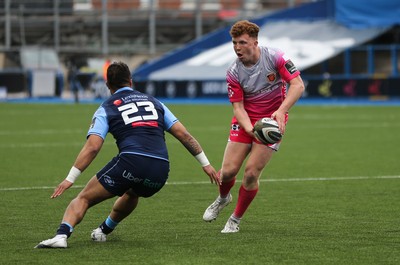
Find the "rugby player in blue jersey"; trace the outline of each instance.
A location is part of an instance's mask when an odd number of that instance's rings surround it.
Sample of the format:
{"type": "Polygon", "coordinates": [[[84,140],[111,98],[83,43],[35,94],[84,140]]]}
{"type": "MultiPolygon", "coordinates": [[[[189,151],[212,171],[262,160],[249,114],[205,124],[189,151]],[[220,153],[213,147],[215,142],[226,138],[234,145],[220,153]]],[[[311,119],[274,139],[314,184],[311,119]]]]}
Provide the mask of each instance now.
{"type": "Polygon", "coordinates": [[[91,207],[105,200],[118,196],[107,219],[91,233],[91,238],[97,242],[106,241],[107,235],[113,231],[116,226],[136,208],[140,197],[150,197],[159,191],[167,181],[170,168],[167,147],[165,141],[165,130],[171,134],[182,143],[187,150],[197,159],[205,173],[209,176],[211,183],[219,184],[217,173],[208,160],[199,143],[165,105],[150,95],[144,94],[132,89],[131,73],[127,65],[122,62],[114,62],[107,69],[107,85],[111,93],[110,97],[102,103],[95,113],[87,135],[87,140],[65,180],[58,185],[50,198],[55,198],[61,195],[72,186],[77,177],[89,166],[101,149],[104,140],[108,132],[112,134],[120,152],[107,165],[91,178],[82,191],[69,203],[55,237],[41,242],[34,248],[67,248],[67,241],[75,226],[81,222],[87,210],[91,207]]]}

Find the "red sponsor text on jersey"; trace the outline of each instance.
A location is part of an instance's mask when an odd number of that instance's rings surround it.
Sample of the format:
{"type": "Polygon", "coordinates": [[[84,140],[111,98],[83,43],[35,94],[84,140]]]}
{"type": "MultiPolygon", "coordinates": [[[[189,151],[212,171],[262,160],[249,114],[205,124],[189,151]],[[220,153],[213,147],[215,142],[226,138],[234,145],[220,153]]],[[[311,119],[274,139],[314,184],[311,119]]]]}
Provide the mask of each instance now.
{"type": "Polygon", "coordinates": [[[158,127],[158,123],[155,121],[138,121],[140,122],[136,122],[132,123],[132,127],[148,126],[153,127],[158,127]]]}

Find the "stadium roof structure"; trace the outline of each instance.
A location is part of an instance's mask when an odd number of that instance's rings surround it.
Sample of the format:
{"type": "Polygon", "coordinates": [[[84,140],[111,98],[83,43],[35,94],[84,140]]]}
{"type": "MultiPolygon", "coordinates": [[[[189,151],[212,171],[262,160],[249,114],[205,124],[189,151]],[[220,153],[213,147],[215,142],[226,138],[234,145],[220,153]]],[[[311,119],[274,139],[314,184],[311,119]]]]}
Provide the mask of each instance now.
{"type": "MultiPolygon", "coordinates": [[[[385,21],[378,19],[375,25],[363,25],[360,21],[371,21],[371,13],[370,9],[374,9],[374,14],[379,17],[379,13],[373,7],[355,14],[344,11],[342,7],[349,8],[356,13],[353,5],[347,7],[347,0],[327,0],[316,2],[279,12],[275,14],[251,20],[260,26],[259,44],[281,49],[295,64],[301,70],[305,69],[337,55],[346,49],[359,45],[373,39],[389,30],[392,24],[396,24],[397,17],[385,21]],[[359,19],[345,20],[349,15],[355,16],[359,19]]],[[[230,26],[209,34],[200,39],[188,44],[184,47],[173,51],[156,60],[139,67],[132,75],[135,81],[199,80],[225,80],[226,70],[236,57],[234,52],[229,34],[230,26]]],[[[362,0],[352,0],[361,4],[362,0]]],[[[396,3],[396,0],[388,0],[388,2],[396,3]]]]}

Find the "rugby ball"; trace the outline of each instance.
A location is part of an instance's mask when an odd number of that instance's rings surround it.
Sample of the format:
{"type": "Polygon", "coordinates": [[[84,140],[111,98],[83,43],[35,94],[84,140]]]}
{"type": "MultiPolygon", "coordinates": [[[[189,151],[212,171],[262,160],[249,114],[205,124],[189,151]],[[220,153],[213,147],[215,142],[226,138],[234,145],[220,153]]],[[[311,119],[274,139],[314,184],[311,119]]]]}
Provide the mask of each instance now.
{"type": "Polygon", "coordinates": [[[278,124],[274,119],[268,118],[263,118],[259,120],[254,124],[254,129],[253,129],[256,139],[265,144],[274,144],[278,142],[282,139],[282,135],[279,129],[278,124]]]}

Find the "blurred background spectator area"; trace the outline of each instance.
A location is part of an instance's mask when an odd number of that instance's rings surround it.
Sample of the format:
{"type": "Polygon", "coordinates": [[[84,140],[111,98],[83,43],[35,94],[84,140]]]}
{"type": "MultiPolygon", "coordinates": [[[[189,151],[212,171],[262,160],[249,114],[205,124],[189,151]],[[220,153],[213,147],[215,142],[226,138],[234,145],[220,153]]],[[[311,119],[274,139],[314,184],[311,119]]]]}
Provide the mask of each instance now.
{"type": "Polygon", "coordinates": [[[73,91],[71,76],[77,76],[81,81],[83,90],[91,84],[91,78],[102,77],[104,62],[111,59],[115,60],[120,59],[128,62],[132,69],[141,64],[198,38],[214,30],[230,24],[234,20],[241,18],[249,18],[308,2],[308,0],[165,0],[0,0],[0,72],[0,86],[6,86],[9,92],[27,92],[31,96],[61,95],[64,86],[73,91]],[[56,78],[50,92],[42,93],[35,93],[34,85],[43,86],[43,83],[33,81],[45,76],[44,72],[56,78]],[[51,65],[45,63],[50,54],[53,59],[51,65]]]}
{"type": "Polygon", "coordinates": [[[238,18],[250,18],[281,9],[312,1],[302,0],[159,0],[0,0],[0,51],[18,51],[21,46],[34,45],[53,47],[60,55],[78,53],[106,55],[111,53],[128,54],[138,54],[156,56],[199,37],[238,18]]]}
{"type": "MultiPolygon", "coordinates": [[[[364,1],[326,0],[0,0],[0,87],[6,87],[9,92],[26,92],[31,96],[61,96],[64,90],[73,90],[72,80],[79,80],[76,86],[83,91],[95,82],[103,84],[103,66],[109,60],[122,60],[128,63],[133,71],[161,58],[171,62],[171,57],[165,56],[171,54],[177,62],[184,59],[178,51],[185,50],[195,55],[215,44],[217,32],[230,26],[234,22],[241,19],[258,20],[269,23],[279,20],[302,19],[312,22],[319,19],[336,20],[337,16],[333,12],[349,11],[344,15],[345,19],[350,18],[350,24],[356,25],[358,17],[354,17],[351,12],[370,8],[368,12],[374,10],[373,2],[381,7],[388,5],[386,9],[393,21],[384,27],[381,33],[359,46],[348,47],[342,52],[327,60],[301,70],[308,80],[316,79],[337,78],[346,79],[350,77],[365,78],[399,78],[400,36],[399,17],[394,14],[400,10],[395,0],[370,0],[371,4],[359,6],[364,1]],[[37,81],[46,80],[47,91],[37,90],[45,83],[37,81]],[[280,17],[282,12],[290,12],[290,17],[280,17]],[[309,9],[307,5],[314,5],[314,9],[309,9]],[[208,46],[200,47],[206,41],[208,46]],[[296,11],[301,8],[302,13],[296,11]]],[[[150,71],[160,68],[151,66],[138,73],[146,72],[145,78],[149,77],[150,71]]],[[[335,34],[335,32],[312,32],[309,36],[335,34]]],[[[379,26],[380,19],[367,19],[378,23],[370,26],[379,26]]],[[[103,85],[101,90],[107,92],[103,85]]],[[[378,12],[376,17],[382,17],[378,12]]],[[[344,21],[334,21],[340,24],[344,21]]],[[[266,32],[267,38],[271,32],[266,32]]]]}

